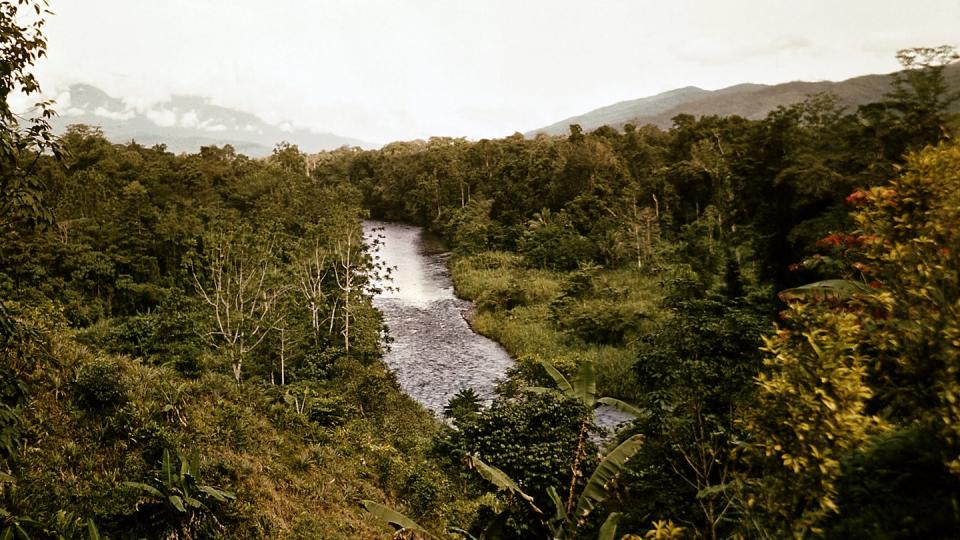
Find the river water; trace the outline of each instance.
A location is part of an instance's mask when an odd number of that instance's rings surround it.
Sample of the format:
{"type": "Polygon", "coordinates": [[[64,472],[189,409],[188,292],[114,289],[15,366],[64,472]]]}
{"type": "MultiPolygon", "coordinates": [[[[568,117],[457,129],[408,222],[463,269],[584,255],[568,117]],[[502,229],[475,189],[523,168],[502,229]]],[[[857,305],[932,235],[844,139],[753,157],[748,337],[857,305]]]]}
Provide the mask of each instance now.
{"type": "MultiPolygon", "coordinates": [[[[455,296],[447,264],[447,253],[419,227],[402,224],[369,220],[364,222],[364,234],[368,244],[376,244],[373,252],[391,271],[390,279],[376,283],[384,291],[374,297],[374,305],[383,313],[391,340],[384,361],[395,374],[403,390],[442,419],[443,409],[450,398],[463,388],[473,388],[487,403],[494,398],[497,382],[515,362],[499,344],[473,331],[463,317],[472,304],[455,296]]],[[[630,419],[625,415],[607,406],[597,410],[597,423],[608,428],[630,419]]]]}

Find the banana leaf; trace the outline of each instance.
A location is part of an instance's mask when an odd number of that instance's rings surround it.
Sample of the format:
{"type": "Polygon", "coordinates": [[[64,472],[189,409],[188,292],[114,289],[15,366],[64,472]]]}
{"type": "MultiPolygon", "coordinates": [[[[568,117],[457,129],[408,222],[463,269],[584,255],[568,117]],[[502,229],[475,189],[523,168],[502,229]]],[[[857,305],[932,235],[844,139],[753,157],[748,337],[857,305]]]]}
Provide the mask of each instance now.
{"type": "Polygon", "coordinates": [[[871,295],[876,294],[876,290],[863,283],[850,280],[834,279],[811,283],[806,285],[781,291],[778,295],[783,302],[798,300],[809,301],[846,299],[856,294],[865,295],[871,295]]]}
{"type": "Polygon", "coordinates": [[[542,514],[544,513],[534,504],[534,499],[522,491],[518,485],[505,473],[496,467],[489,465],[485,463],[477,457],[468,455],[467,458],[469,467],[477,470],[479,474],[499,488],[507,490],[527,501],[531,508],[536,512],[542,514]]]}
{"type": "Polygon", "coordinates": [[[602,397],[597,400],[597,402],[610,406],[620,411],[631,415],[636,418],[642,418],[648,416],[649,413],[630,404],[615,398],[607,397],[602,397]]]}
{"type": "Polygon", "coordinates": [[[391,524],[399,530],[406,530],[415,531],[430,538],[436,539],[437,538],[414,521],[403,514],[393,509],[370,500],[362,500],[361,502],[367,512],[378,518],[391,524]]]}
{"type": "Polygon", "coordinates": [[[621,472],[629,459],[639,451],[643,438],[639,435],[634,435],[623,442],[603,459],[594,471],[579,497],[574,515],[578,521],[578,525],[582,524],[588,515],[611,494],[612,483],[621,472]]]}
{"type": "Polygon", "coordinates": [[[600,529],[598,536],[598,540],[615,540],[615,537],[618,523],[623,514],[616,512],[612,512],[607,517],[600,529]]]}

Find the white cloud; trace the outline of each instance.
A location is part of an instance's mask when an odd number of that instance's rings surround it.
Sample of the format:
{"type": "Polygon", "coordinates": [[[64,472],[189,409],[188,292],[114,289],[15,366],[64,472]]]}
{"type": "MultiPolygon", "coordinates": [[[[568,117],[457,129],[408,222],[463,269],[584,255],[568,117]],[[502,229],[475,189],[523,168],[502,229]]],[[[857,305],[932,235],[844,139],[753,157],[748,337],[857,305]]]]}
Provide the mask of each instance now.
{"type": "Polygon", "coordinates": [[[147,118],[160,127],[171,127],[177,124],[177,113],[168,109],[149,109],[145,114],[147,118]]]}
{"type": "Polygon", "coordinates": [[[101,106],[95,109],[92,114],[101,117],[113,120],[127,120],[133,118],[136,114],[136,112],[132,110],[118,111],[111,111],[101,106]]]}
{"type": "Polygon", "coordinates": [[[196,111],[192,110],[185,113],[180,117],[179,122],[179,126],[186,128],[194,128],[200,125],[197,115],[196,111]]]}

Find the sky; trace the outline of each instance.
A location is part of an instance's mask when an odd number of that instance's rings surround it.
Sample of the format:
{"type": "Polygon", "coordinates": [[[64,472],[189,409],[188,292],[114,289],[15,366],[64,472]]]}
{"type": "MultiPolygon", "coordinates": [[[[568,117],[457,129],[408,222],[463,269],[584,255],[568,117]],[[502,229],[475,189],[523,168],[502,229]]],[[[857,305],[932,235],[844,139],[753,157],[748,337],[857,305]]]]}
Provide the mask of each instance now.
{"type": "Polygon", "coordinates": [[[251,112],[272,123],[289,122],[297,126],[378,143],[436,136],[499,137],[535,129],[592,109],[685,86],[715,89],[745,82],[776,83],[797,80],[840,80],[858,75],[896,71],[895,51],[912,46],[960,45],[960,0],[586,0],[259,0],[49,0],[54,14],[47,21],[48,58],[36,67],[43,89],[52,95],[74,82],[91,84],[142,109],[176,94],[208,97],[214,104],[251,112]]]}

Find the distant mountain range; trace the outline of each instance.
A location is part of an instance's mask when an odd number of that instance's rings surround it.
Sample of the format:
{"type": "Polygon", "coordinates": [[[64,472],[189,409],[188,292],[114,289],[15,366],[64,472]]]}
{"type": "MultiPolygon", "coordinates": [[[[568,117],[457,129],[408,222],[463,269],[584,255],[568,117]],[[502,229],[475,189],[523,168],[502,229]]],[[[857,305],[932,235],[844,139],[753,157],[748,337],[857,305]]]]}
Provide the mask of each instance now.
{"type": "Polygon", "coordinates": [[[69,124],[83,124],[101,127],[106,138],[119,144],[133,140],[146,146],[164,143],[171,152],[197,152],[201,146],[231,144],[237,152],[253,157],[268,156],[277,144],[283,141],[295,144],[304,152],[311,153],[347,145],[373,149],[378,145],[329,133],[319,133],[301,128],[295,128],[288,123],[277,125],[270,124],[253,114],[212,104],[209,99],[195,96],[174,96],[166,102],[158,103],[146,108],[136,108],[96,87],[85,84],[73,84],[58,96],[56,108],[59,114],[51,123],[57,132],[62,133],[69,124]]]}
{"type": "MultiPolygon", "coordinates": [[[[624,101],[563,120],[546,127],[528,132],[527,137],[540,133],[558,135],[568,133],[570,124],[579,124],[586,132],[604,125],[620,128],[628,122],[637,125],[652,124],[666,129],[670,127],[674,116],[684,113],[696,116],[709,115],[737,115],[750,119],[760,119],[779,106],[792,104],[802,101],[807,95],[822,92],[831,92],[839,97],[840,104],[852,109],[859,105],[879,101],[890,88],[892,74],[860,76],[839,82],[806,82],[798,81],[774,85],[752,84],[742,84],[714,91],[704,90],[693,86],[668,91],[654,96],[624,101]]],[[[951,88],[960,90],[960,63],[955,63],[945,68],[945,76],[951,88]]],[[[960,110],[960,103],[953,106],[960,110]]]]}

